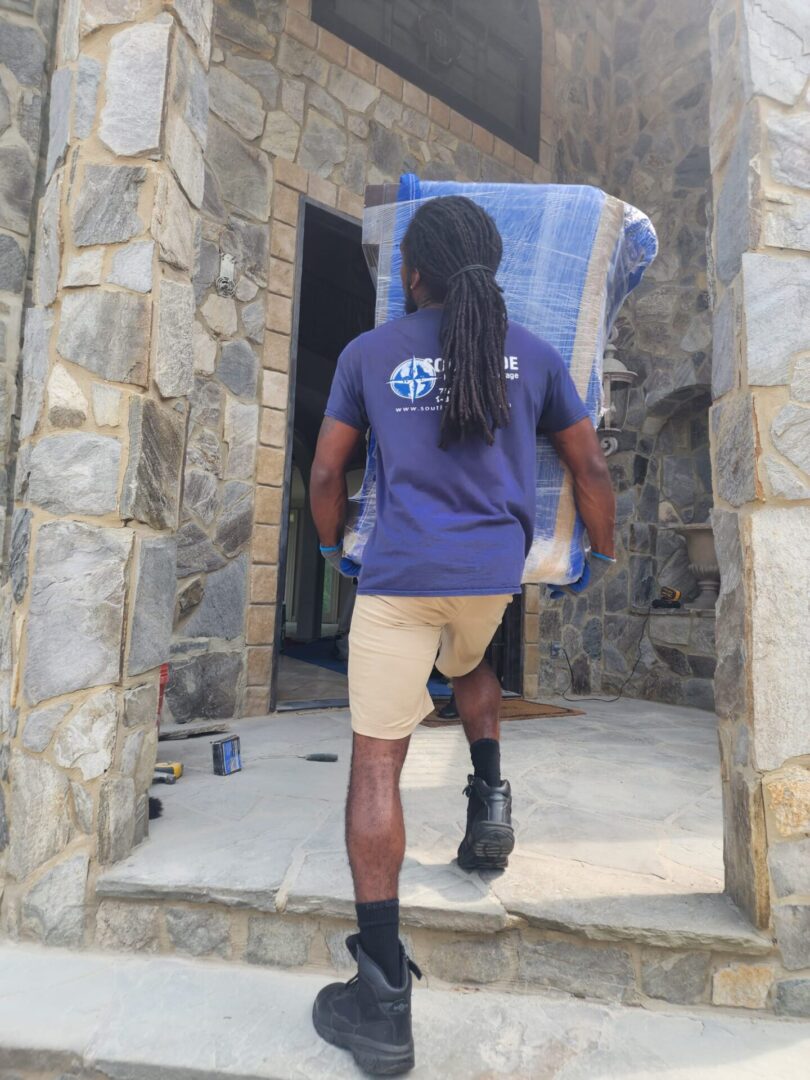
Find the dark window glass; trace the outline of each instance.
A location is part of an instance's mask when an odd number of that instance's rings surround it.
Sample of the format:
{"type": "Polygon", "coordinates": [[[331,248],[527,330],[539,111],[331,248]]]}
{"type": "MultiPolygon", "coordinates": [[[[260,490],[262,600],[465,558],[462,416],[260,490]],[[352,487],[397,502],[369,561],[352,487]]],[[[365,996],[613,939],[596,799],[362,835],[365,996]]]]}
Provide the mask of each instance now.
{"type": "Polygon", "coordinates": [[[323,0],[312,0],[313,20],[443,101],[536,160],[539,140],[541,28],[537,0],[323,0]]]}

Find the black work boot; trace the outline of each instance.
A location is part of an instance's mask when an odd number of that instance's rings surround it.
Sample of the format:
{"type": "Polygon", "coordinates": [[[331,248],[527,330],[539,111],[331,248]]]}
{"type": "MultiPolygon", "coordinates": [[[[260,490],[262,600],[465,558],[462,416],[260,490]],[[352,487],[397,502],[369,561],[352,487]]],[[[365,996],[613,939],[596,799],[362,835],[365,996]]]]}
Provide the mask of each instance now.
{"type": "Polygon", "coordinates": [[[421,978],[421,972],[416,964],[408,958],[401,946],[401,974],[399,987],[390,986],[382,970],[361,948],[359,933],[347,938],[346,946],[358,964],[358,974],[347,983],[332,983],[319,992],[313,1007],[313,1023],[319,1035],[329,1043],[350,1050],[360,1068],[374,1076],[392,1076],[407,1072],[414,1067],[414,1051],[411,1017],[412,972],[421,978]]]}
{"type": "Polygon", "coordinates": [[[498,786],[490,786],[482,778],[470,775],[464,793],[469,798],[466,834],[458,849],[458,865],[466,870],[489,869],[504,869],[508,863],[508,857],[514,847],[514,831],[511,824],[511,788],[508,781],[502,781],[498,786]]]}

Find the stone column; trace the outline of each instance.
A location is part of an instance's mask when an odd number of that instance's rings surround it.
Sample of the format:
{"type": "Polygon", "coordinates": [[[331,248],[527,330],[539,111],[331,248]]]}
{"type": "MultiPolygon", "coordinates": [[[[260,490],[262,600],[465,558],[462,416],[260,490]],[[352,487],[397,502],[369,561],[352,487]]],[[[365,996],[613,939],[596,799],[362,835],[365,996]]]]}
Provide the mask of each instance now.
{"type": "Polygon", "coordinates": [[[787,975],[776,984],[776,1011],[810,1014],[810,685],[808,678],[810,591],[810,283],[810,14],[800,0],[723,0],[713,9],[711,144],[713,178],[714,350],[711,425],[715,503],[714,526],[723,581],[718,607],[717,707],[721,718],[727,890],[758,926],[773,928],[787,975]]]}
{"type": "Polygon", "coordinates": [[[38,223],[33,300],[25,321],[20,437],[11,556],[12,623],[0,653],[0,664],[12,673],[1,717],[10,737],[6,876],[2,923],[11,932],[62,945],[81,945],[97,866],[123,858],[147,831],[147,792],[155,760],[158,666],[168,660],[175,592],[175,550],[189,394],[193,380],[193,287],[207,114],[204,87],[192,79],[194,55],[206,66],[210,47],[211,0],[179,0],[165,9],[157,0],[71,0],[61,10],[50,96],[49,141],[38,223]]]}

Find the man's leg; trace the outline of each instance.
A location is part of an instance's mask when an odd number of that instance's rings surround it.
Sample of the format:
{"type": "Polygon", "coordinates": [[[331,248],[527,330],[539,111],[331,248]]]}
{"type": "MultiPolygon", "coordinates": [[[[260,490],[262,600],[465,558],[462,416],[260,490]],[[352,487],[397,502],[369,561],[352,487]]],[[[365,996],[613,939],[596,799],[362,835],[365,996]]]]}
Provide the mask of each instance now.
{"type": "Polygon", "coordinates": [[[486,660],[481,660],[477,667],[467,674],[453,679],[454,694],[471,753],[475,775],[479,776],[491,786],[500,784],[500,753],[499,740],[500,734],[499,717],[501,698],[501,687],[494,673],[486,660]]]}
{"type": "Polygon", "coordinates": [[[405,832],[399,782],[410,739],[384,740],[354,733],[350,782],[346,808],[346,844],[353,877],[361,947],[382,968],[390,984],[397,985],[400,975],[398,880],[405,849],[405,832]]]}

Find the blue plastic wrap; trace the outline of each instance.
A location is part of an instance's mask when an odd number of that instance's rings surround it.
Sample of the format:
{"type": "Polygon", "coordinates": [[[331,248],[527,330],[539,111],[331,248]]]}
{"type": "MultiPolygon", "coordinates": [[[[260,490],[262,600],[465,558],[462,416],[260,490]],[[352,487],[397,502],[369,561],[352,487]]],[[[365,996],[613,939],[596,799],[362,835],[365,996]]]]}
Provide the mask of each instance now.
{"type": "MultiPolygon", "coordinates": [[[[377,285],[376,325],[404,315],[404,299],[400,276],[400,244],[411,218],[424,202],[437,196],[463,195],[482,205],[494,219],[503,237],[504,256],[497,278],[504,290],[509,317],[552,343],[562,356],[596,426],[601,416],[603,353],[612,324],[627,294],[636,286],[657,252],[657,241],[653,225],[643,213],[595,188],[586,186],[478,184],[423,181],[411,174],[401,177],[397,203],[365,209],[363,244],[376,250],[376,264],[369,263],[377,285]]],[[[583,573],[585,529],[575,509],[571,479],[547,438],[537,438],[537,504],[533,542],[525,568],[523,582],[563,584],[575,581],[583,573]]],[[[345,554],[359,564],[376,516],[375,441],[370,433],[365,476],[360,491],[352,497],[344,545],[345,554]]]]}

